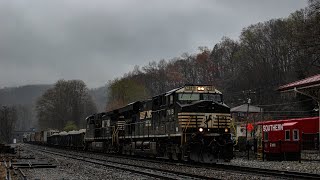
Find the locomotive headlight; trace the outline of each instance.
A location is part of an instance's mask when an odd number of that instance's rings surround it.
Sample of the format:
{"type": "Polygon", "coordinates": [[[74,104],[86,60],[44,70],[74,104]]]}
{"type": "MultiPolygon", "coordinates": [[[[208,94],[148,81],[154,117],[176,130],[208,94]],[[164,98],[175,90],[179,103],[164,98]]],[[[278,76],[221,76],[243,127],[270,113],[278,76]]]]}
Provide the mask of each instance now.
{"type": "Polygon", "coordinates": [[[227,133],[228,132],[228,128],[225,128],[225,132],[227,133]]]}
{"type": "Polygon", "coordinates": [[[204,129],[203,128],[199,128],[199,132],[203,132],[204,129]]]}
{"type": "Polygon", "coordinates": [[[206,89],[203,87],[197,87],[197,90],[200,91],[204,91],[206,89]]]}

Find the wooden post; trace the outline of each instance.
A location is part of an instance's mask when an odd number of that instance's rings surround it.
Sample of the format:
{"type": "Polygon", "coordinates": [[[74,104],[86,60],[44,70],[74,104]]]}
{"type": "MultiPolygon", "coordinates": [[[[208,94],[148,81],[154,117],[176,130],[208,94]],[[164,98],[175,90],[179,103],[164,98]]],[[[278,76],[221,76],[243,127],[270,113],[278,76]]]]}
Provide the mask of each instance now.
{"type": "Polygon", "coordinates": [[[264,155],[265,144],[263,139],[262,142],[262,159],[264,162],[265,157],[264,159],[265,153],[264,155]]]}
{"type": "Polygon", "coordinates": [[[301,140],[298,141],[299,145],[298,143],[299,147],[299,163],[301,163],[301,153],[302,145],[301,140]]]}

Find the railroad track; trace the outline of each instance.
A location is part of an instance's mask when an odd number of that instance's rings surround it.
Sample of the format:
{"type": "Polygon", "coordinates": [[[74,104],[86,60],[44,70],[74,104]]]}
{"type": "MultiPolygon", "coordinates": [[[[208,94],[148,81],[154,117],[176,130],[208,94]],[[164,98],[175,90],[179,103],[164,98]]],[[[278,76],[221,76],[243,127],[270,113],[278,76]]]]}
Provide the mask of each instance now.
{"type": "Polygon", "coordinates": [[[7,161],[3,159],[2,158],[2,162],[1,162],[5,168],[5,172],[6,176],[5,179],[8,180],[15,179],[19,179],[26,180],[27,178],[26,176],[20,168],[13,168],[11,160],[7,161]],[[11,176],[13,175],[14,177],[11,176]]]}
{"type": "Polygon", "coordinates": [[[175,171],[172,171],[164,169],[151,167],[136,165],[114,161],[108,160],[101,160],[101,159],[84,156],[81,155],[81,156],[69,153],[63,153],[37,149],[37,151],[50,154],[68,158],[77,160],[97,165],[101,165],[101,166],[114,168],[139,174],[155,178],[172,180],[181,179],[212,179],[214,180],[218,178],[212,178],[210,177],[193,174],[175,171]]]}
{"type": "MultiPolygon", "coordinates": [[[[255,175],[262,176],[266,176],[282,178],[295,179],[320,179],[320,175],[319,174],[315,174],[299,172],[290,171],[286,171],[267,169],[257,168],[238,166],[227,164],[219,164],[221,163],[213,164],[205,164],[185,162],[173,162],[168,160],[162,159],[156,159],[137,157],[121,155],[110,154],[106,154],[109,156],[107,157],[112,157],[126,159],[131,160],[149,162],[154,163],[158,163],[179,166],[183,166],[195,168],[206,168],[206,169],[222,171],[233,172],[244,174],[248,174],[248,176],[255,175]]],[[[203,179],[213,179],[209,177],[196,175],[192,178],[203,179]]],[[[119,162],[107,160],[106,161],[114,163],[119,163],[119,162]]],[[[103,153],[93,153],[99,155],[107,155],[103,153]]],[[[93,160],[96,158],[88,157],[84,157],[93,160]]],[[[144,166],[140,166],[140,168],[147,168],[144,166]]],[[[82,151],[81,151],[81,153],[86,153],[82,151]]],[[[162,169],[158,169],[162,171],[164,170],[162,169]]],[[[168,171],[171,172],[172,174],[172,171],[168,171]]],[[[44,150],[39,150],[42,151],[44,150]]],[[[78,152],[80,151],[75,151],[78,152]]],[[[189,175],[191,174],[186,174],[189,175]]]]}
{"type": "MultiPolygon", "coordinates": [[[[164,163],[170,165],[176,165],[192,167],[197,168],[203,168],[215,170],[223,170],[233,172],[248,173],[246,174],[253,175],[268,176],[275,177],[293,179],[315,179],[319,180],[320,178],[320,174],[316,174],[300,172],[290,171],[285,171],[268,169],[258,168],[239,166],[234,165],[217,163],[215,164],[205,164],[189,162],[183,161],[178,163],[163,159],[154,159],[142,157],[137,157],[121,155],[112,154],[108,154],[108,156],[127,159],[139,161],[146,161],[154,163],[160,163],[158,162],[164,163]]],[[[97,153],[101,155],[107,155],[102,153],[97,153]]]]}
{"type": "Polygon", "coordinates": [[[246,172],[264,175],[268,175],[268,176],[285,178],[294,179],[315,179],[319,180],[320,179],[320,175],[318,174],[304,173],[300,172],[288,171],[274,170],[270,169],[266,169],[247,167],[237,166],[233,165],[221,164],[216,164],[211,166],[215,167],[213,168],[222,169],[229,169],[233,171],[246,172]]]}

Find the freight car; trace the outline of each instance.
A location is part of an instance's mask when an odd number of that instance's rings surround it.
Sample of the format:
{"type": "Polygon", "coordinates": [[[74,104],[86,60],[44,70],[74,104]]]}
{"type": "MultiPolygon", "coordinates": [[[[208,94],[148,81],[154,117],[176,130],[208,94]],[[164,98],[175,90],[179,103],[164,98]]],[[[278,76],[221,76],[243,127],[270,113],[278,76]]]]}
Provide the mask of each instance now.
{"type": "Polygon", "coordinates": [[[54,134],[58,132],[58,130],[47,130],[45,131],[35,132],[29,133],[25,133],[23,136],[23,141],[26,142],[37,144],[47,144],[47,138],[54,134]]]}
{"type": "Polygon", "coordinates": [[[319,117],[311,117],[307,118],[301,118],[280,120],[268,121],[261,122],[257,123],[260,127],[262,131],[262,138],[264,153],[266,155],[266,159],[271,160],[273,159],[296,160],[299,158],[301,150],[305,149],[310,150],[314,150],[319,148],[318,144],[319,142],[318,136],[319,130],[319,117]]]}
{"type": "Polygon", "coordinates": [[[68,137],[68,147],[74,149],[84,149],[85,145],[84,147],[84,138],[86,131],[85,129],[81,129],[78,131],[72,131],[68,132],[67,139],[68,137]]]}
{"type": "Polygon", "coordinates": [[[164,93],[145,101],[139,101],[128,104],[124,107],[107,112],[92,115],[86,118],[87,128],[87,132],[85,136],[85,144],[87,149],[126,154],[168,158],[178,160],[189,160],[208,163],[215,162],[220,159],[228,161],[233,157],[233,144],[231,138],[230,130],[231,120],[230,109],[223,101],[223,94],[213,86],[209,85],[186,85],[184,86],[164,93]]]}
{"type": "Polygon", "coordinates": [[[77,149],[84,149],[84,136],[86,131],[85,129],[81,129],[78,131],[72,131],[66,132],[64,131],[59,133],[55,133],[50,136],[48,136],[48,140],[46,144],[50,146],[56,146],[68,148],[77,149]]]}

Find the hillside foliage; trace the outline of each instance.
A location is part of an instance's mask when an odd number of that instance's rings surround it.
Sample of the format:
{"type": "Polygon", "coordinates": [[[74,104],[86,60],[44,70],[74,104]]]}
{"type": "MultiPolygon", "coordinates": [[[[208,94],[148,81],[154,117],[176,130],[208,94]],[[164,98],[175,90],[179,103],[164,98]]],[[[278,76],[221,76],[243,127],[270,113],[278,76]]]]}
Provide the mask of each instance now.
{"type": "Polygon", "coordinates": [[[195,54],[191,54],[185,53],[178,57],[168,60],[153,61],[141,68],[137,66],[130,72],[121,77],[109,82],[107,110],[123,106],[127,103],[156,95],[185,84],[213,84],[220,90],[224,92],[226,103],[231,106],[235,106],[244,102],[248,95],[243,93],[250,89],[255,94],[251,96],[253,104],[264,104],[277,103],[283,101],[276,89],[281,85],[297,80],[311,76],[320,72],[320,2],[316,0],[310,0],[306,8],[296,11],[286,18],[282,19],[274,19],[249,26],[243,29],[238,40],[234,40],[224,36],[219,43],[215,44],[212,49],[205,47],[199,47],[199,52],[195,54]]]}
{"type": "Polygon", "coordinates": [[[0,143],[11,143],[14,127],[17,120],[17,113],[15,108],[10,106],[3,106],[1,107],[0,108],[0,143]]]}
{"type": "Polygon", "coordinates": [[[69,80],[67,81],[63,80],[59,80],[54,86],[53,88],[47,90],[38,100],[36,104],[37,115],[39,123],[41,129],[51,128],[60,130],[64,128],[68,122],[73,122],[77,127],[81,128],[85,127],[85,123],[84,119],[89,115],[97,111],[96,107],[88,91],[89,91],[84,82],[80,80],[69,80]]]}

